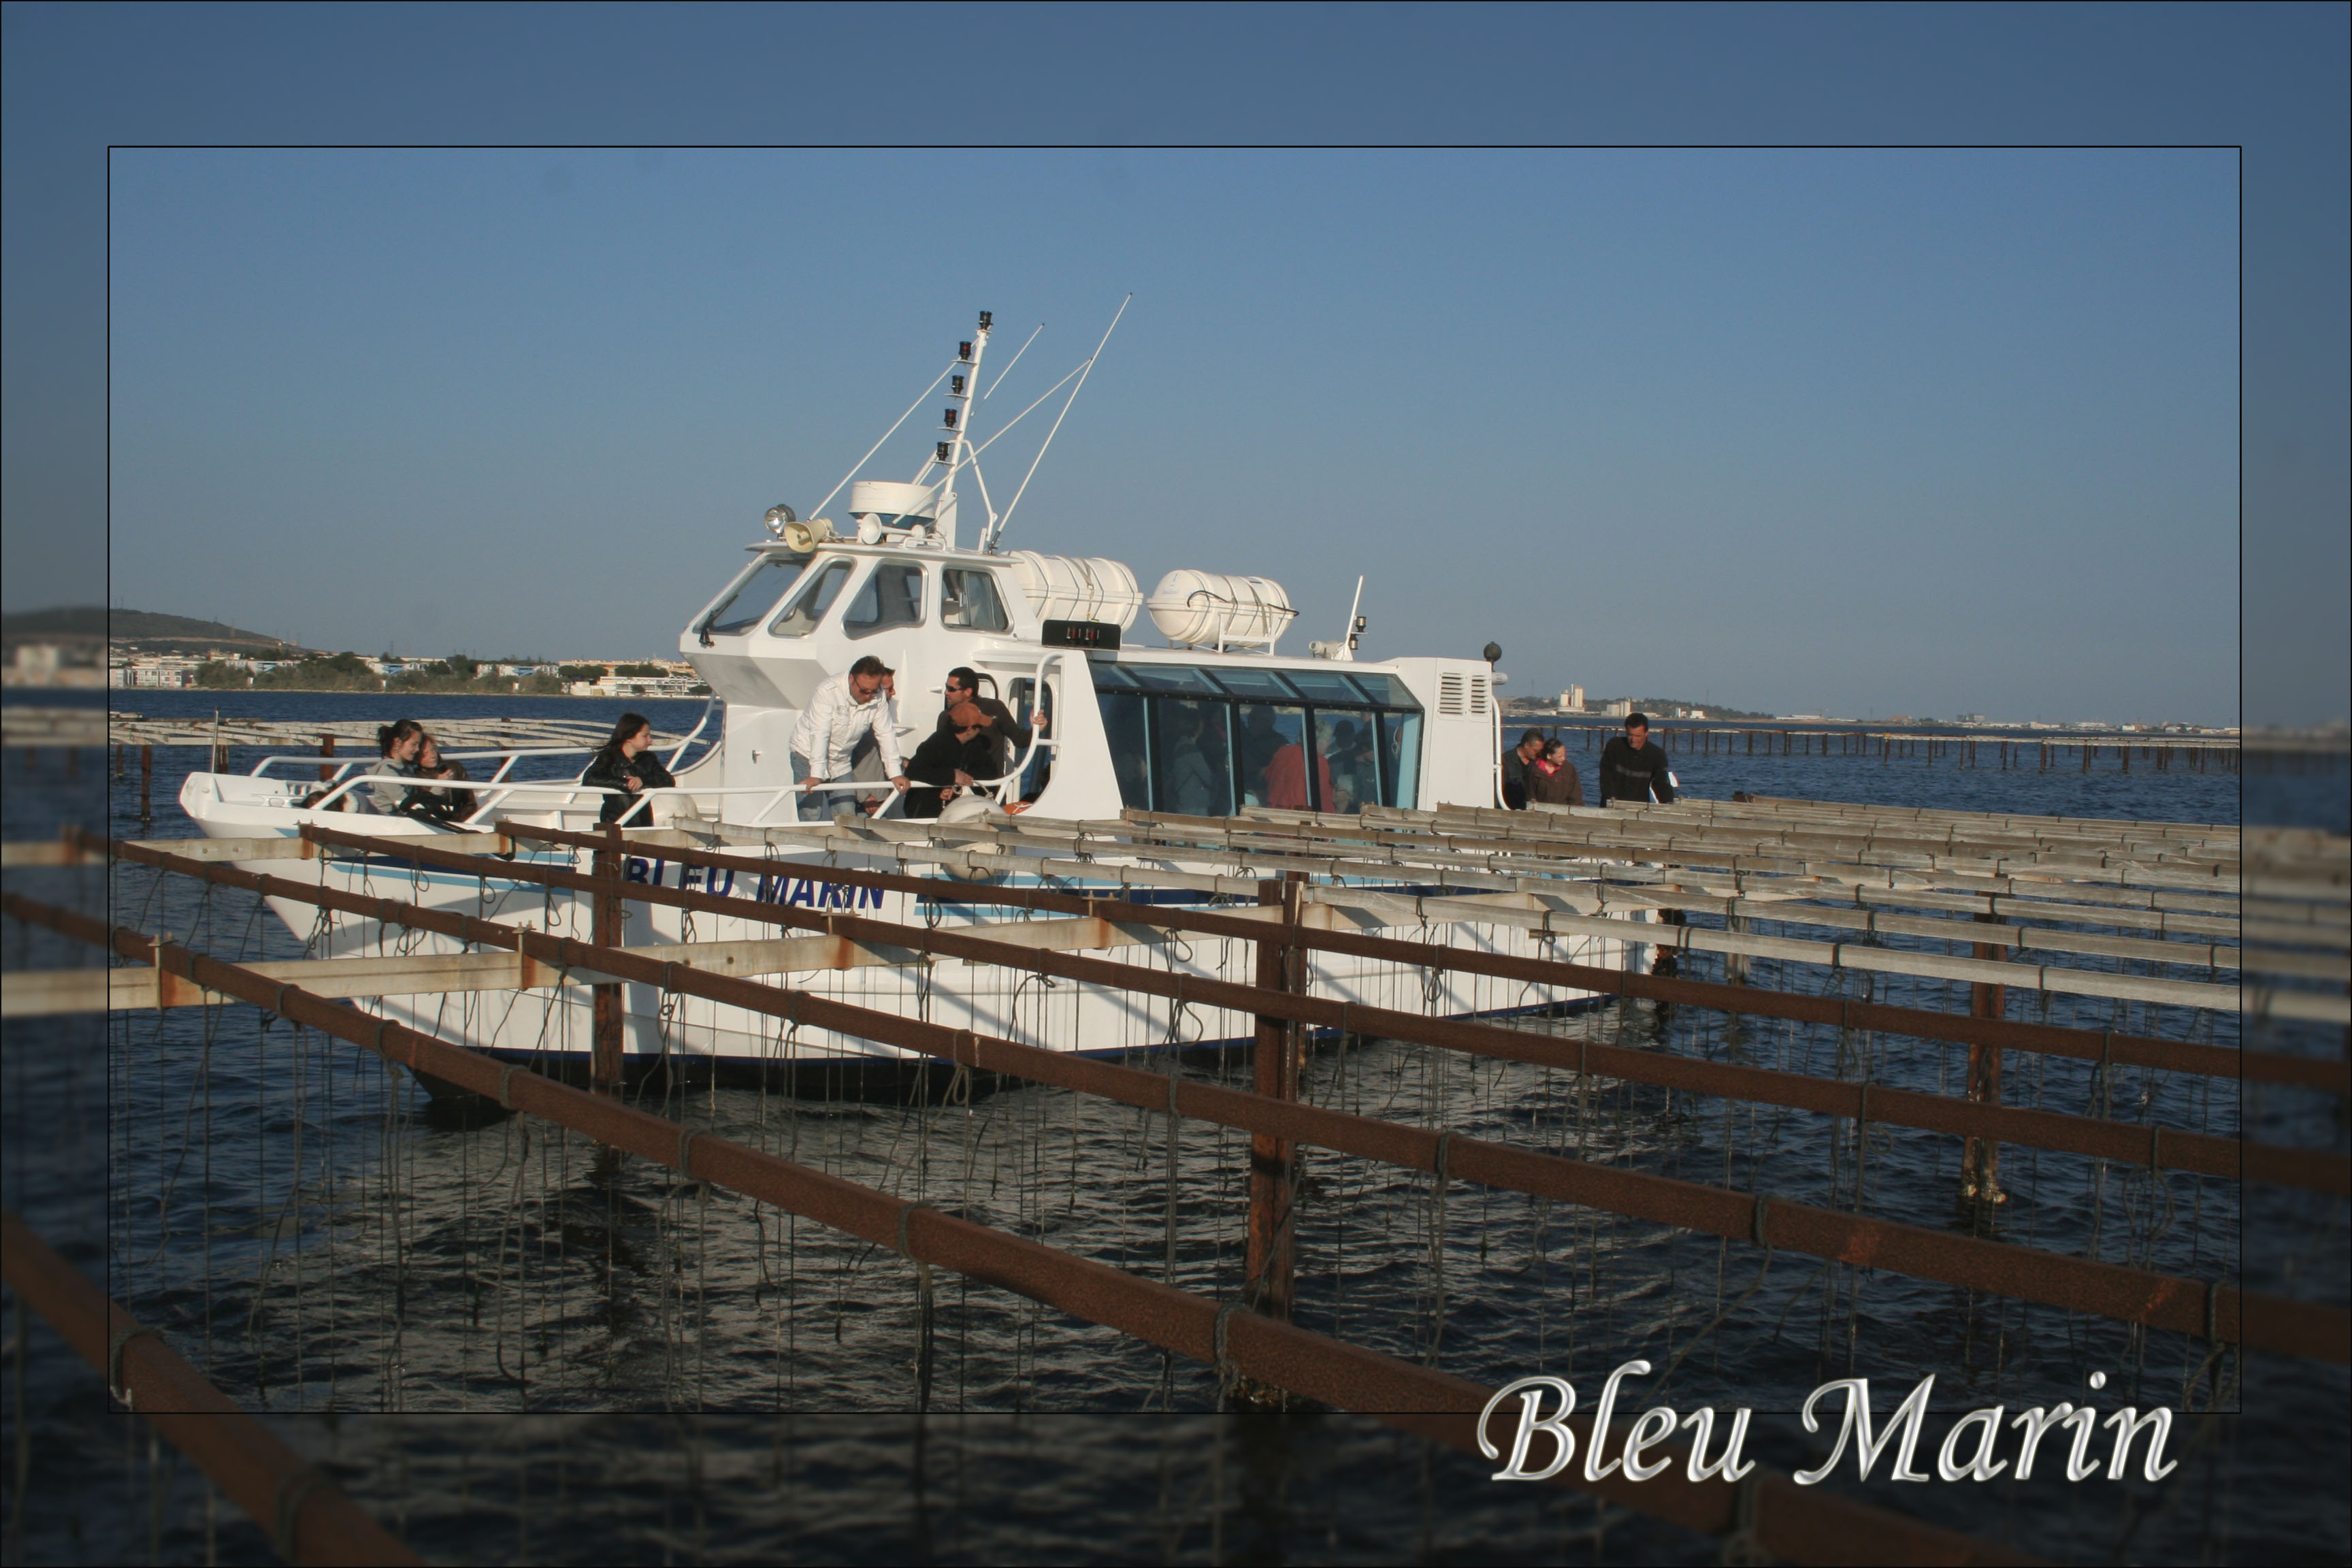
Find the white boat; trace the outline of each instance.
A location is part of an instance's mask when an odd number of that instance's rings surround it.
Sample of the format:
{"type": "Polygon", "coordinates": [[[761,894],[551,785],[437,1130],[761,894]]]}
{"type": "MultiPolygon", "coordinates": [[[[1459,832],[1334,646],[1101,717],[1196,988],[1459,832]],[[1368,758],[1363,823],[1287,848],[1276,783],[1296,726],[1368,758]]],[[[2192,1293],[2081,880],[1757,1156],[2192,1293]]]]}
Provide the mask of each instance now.
{"type": "MultiPolygon", "coordinates": [[[[1341,638],[1284,653],[1296,612],[1276,583],[1201,571],[1172,572],[1148,598],[1121,563],[1002,549],[1027,477],[998,513],[979,458],[1013,423],[975,441],[987,314],[916,407],[946,388],[941,426],[911,480],[859,479],[887,436],[815,510],[846,492],[845,523],[772,507],[744,563],[680,633],[680,649],[715,694],[701,723],[671,755],[677,788],[647,793],[625,818],[631,880],[750,895],[749,882],[666,859],[665,846],[749,850],[778,863],[755,895],[778,903],[841,906],[908,925],[988,923],[1007,912],[793,876],[795,864],[921,871],[927,845],[964,851],[975,820],[1009,828],[985,878],[998,885],[1080,890],[1158,876],[1152,901],[1209,903],[1203,877],[1248,871],[1228,854],[1099,857],[1100,876],[1073,875],[1058,838],[1138,810],[1226,819],[1255,809],[1341,813],[1496,803],[1500,731],[1492,666],[1483,658],[1358,659],[1358,616],[1341,638]],[[788,757],[793,729],[820,683],[869,654],[896,671],[890,718],[907,754],[936,722],[948,671],[970,668],[1034,731],[1026,752],[933,824],[908,820],[887,782],[821,786],[844,819],[804,825],[788,757]],[[887,795],[871,839],[850,828],[855,801],[887,795]],[[1160,646],[1139,646],[1138,617],[1148,614],[1160,646]]],[[[522,889],[485,902],[480,878],[401,861],[398,841],[513,825],[591,829],[607,795],[571,779],[528,781],[547,752],[466,752],[477,807],[456,826],[364,809],[360,764],[347,763],[322,790],[313,757],[268,757],[248,774],[194,773],[179,799],[212,838],[291,837],[307,823],[383,839],[383,855],[316,861],[326,883],[588,938],[588,900],[522,889]]],[[[1190,1008],[1171,1023],[1165,1002],[959,963],[878,963],[764,976],[820,995],[1061,1049],[1105,1055],[1247,1042],[1251,1018],[1190,1008]]],[[[761,1069],[789,1063],[899,1062],[896,1047],[812,1029],[784,1032],[764,1016],[628,985],[625,1032],[630,1065],[761,1069]]],[[[362,998],[359,1005],[509,1059],[584,1064],[593,1029],[588,992],[562,987],[362,998]]],[[[1317,953],[1310,982],[1318,995],[1452,1016],[1558,1008],[1588,994],[1317,953]]],[[[275,911],[320,958],[457,950],[444,939],[357,920],[321,923],[313,906],[275,900],[275,911]]],[[[1626,955],[1615,938],[1538,941],[1525,929],[1472,921],[1434,926],[1422,940],[1616,966],[1626,955]]],[[[758,921],[635,904],[623,937],[631,947],[793,935],[758,921]]],[[[1253,943],[1181,940],[1110,949],[1128,961],[1246,981],[1253,943]]],[[[523,858],[587,870],[589,851],[541,846],[523,858]]]]}

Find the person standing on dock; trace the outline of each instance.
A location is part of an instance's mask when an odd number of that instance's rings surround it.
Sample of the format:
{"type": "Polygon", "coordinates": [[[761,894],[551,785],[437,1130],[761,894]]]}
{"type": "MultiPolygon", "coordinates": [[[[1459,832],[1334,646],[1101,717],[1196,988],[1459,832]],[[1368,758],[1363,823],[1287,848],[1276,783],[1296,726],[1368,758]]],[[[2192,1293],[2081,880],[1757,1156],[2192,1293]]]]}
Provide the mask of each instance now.
{"type": "Polygon", "coordinates": [[[819,685],[795,726],[790,744],[792,775],[802,792],[798,804],[802,821],[824,821],[831,816],[831,792],[817,792],[815,784],[851,781],[857,743],[870,735],[881,756],[885,774],[896,791],[904,792],[910,783],[898,752],[895,724],[890,721],[883,694],[885,682],[894,672],[870,654],[858,659],[846,675],[832,677],[819,685]]]}
{"type": "Polygon", "coordinates": [[[1666,804],[1674,800],[1674,787],[1664,749],[1648,745],[1647,716],[1634,711],[1626,718],[1624,736],[1612,739],[1604,747],[1600,763],[1601,804],[1605,805],[1614,800],[1666,804]]]}

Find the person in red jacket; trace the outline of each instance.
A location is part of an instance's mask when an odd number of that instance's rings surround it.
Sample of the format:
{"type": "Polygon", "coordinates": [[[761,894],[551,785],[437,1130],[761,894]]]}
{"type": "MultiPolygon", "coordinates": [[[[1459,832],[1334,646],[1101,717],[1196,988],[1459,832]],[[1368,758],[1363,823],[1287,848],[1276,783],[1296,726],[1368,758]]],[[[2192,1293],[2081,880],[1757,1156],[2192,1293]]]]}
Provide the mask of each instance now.
{"type": "MultiPolygon", "coordinates": [[[[1277,750],[1264,770],[1268,806],[1297,810],[1312,809],[1307,790],[1306,749],[1300,742],[1292,742],[1277,750]]],[[[1315,758],[1317,769],[1316,778],[1323,810],[1338,810],[1328,760],[1318,752],[1315,758]]]]}

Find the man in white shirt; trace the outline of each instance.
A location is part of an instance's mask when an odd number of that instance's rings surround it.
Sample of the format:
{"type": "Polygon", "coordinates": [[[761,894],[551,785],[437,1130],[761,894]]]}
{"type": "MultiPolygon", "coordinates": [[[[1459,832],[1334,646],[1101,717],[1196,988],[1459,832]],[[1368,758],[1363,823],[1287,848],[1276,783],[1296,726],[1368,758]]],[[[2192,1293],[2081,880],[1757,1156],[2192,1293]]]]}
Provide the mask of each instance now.
{"type": "Polygon", "coordinates": [[[845,791],[815,791],[817,784],[846,782],[852,778],[853,755],[861,741],[870,735],[879,752],[885,771],[895,789],[902,792],[909,785],[898,748],[896,728],[884,689],[894,672],[871,655],[859,658],[847,675],[830,678],[819,686],[797,722],[790,744],[792,773],[800,788],[799,813],[801,820],[828,820],[837,805],[846,805],[845,791]]]}

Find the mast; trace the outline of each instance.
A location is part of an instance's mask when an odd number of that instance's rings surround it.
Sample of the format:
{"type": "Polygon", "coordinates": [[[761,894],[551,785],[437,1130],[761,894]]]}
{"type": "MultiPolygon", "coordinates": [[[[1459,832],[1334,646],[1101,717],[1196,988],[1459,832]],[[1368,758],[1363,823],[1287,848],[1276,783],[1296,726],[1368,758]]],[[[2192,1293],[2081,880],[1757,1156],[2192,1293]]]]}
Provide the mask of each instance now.
{"type": "Polygon", "coordinates": [[[958,344],[958,364],[949,374],[950,406],[944,411],[942,427],[946,438],[937,442],[932,455],[919,472],[915,482],[920,483],[935,466],[948,470],[940,482],[935,511],[935,525],[947,549],[956,549],[956,479],[961,468],[970,461],[970,418],[978,398],[977,384],[981,363],[992,330],[992,311],[982,310],[973,340],[958,344]]]}

